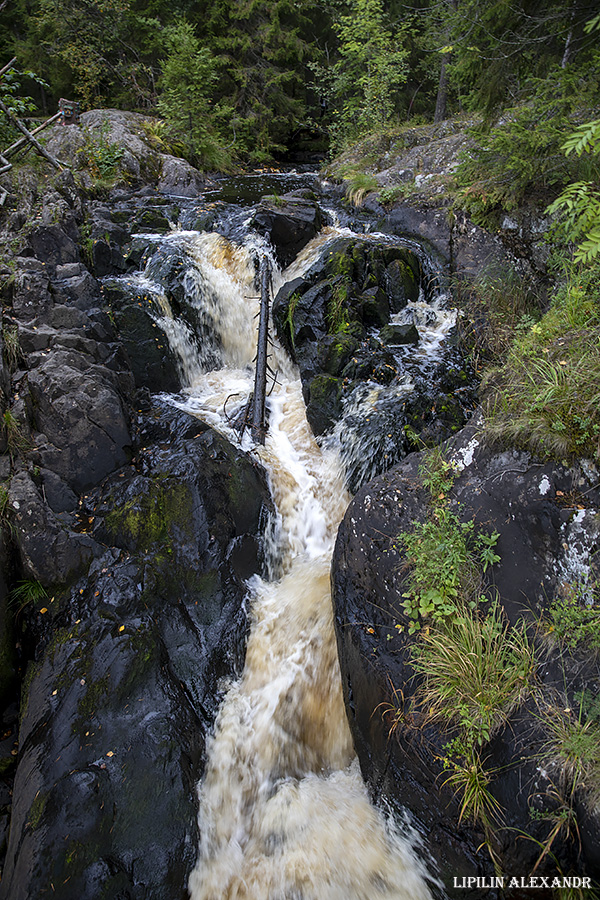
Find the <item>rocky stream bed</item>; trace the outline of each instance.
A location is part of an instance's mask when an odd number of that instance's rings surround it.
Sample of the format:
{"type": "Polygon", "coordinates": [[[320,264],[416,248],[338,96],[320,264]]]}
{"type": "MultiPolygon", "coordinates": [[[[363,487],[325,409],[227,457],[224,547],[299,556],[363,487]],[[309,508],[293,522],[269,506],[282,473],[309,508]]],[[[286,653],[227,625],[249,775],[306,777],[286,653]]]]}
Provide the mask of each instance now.
{"type": "MultiPolygon", "coordinates": [[[[0,807],[4,862],[0,898],[175,900],[186,897],[199,843],[197,784],[206,766],[205,748],[228,684],[242,673],[249,627],[247,579],[269,576],[272,533],[278,517],[271,481],[259,456],[168,399],[183,395],[192,365],[210,369],[225,351],[214,325],[214,303],[193,272],[194,243],[165,254],[162,238],[178,232],[214,235],[221,266],[230,268],[249,231],[287,272],[274,299],[273,318],[280,342],[298,368],[310,428],[325,448],[338,441],[353,499],[340,526],[332,564],[332,598],[345,708],[363,776],[374,800],[391,806],[400,821],[407,809],[437,896],[501,897],[496,889],[453,890],[454,875],[492,876],[495,870],[479,828],[459,819],[458,801],[443,781],[444,730],[406,723],[393,737],[380,710],[400,690],[408,701],[415,686],[406,667],[408,635],[397,630],[406,567],[394,536],[427,514],[418,447],[443,443],[460,470],[450,498],[460,517],[499,531],[499,564],[489,573],[510,621],[541,616],[550,598],[580,577],[594,578],[600,529],[598,471],[587,461],[568,467],[543,463],[522,452],[486,447],[477,408],[477,381],[449,323],[432,356],[417,358],[424,334],[451,304],[447,279],[511,260],[531,273],[541,266],[539,255],[514,256],[514,228],[505,242],[449,215],[442,201],[355,210],[339,204],[339,192],[313,175],[286,176],[282,197],[232,203],[190,166],[151,147],[139,117],[112,111],[84,115],[84,127],[54,128],[51,152],[75,165],[95,127],[123,147],[122,180],[98,197],[85,171],[48,176],[25,169],[13,175],[11,198],[2,211],[3,354],[0,374],[2,511],[0,600],[2,721],[0,807]],[[294,259],[327,228],[333,230],[310,266],[294,276],[294,259]],[[165,291],[152,293],[144,279],[159,272],[165,291]],[[174,351],[174,328],[189,354],[174,351]]],[[[544,743],[534,703],[524,704],[489,745],[490,768],[502,771],[492,788],[506,814],[493,846],[503,872],[530,874],[552,827],[552,772],[540,766],[536,748],[544,743]]],[[[599,875],[600,820],[595,810],[577,799],[577,840],[561,831],[537,871],[599,875]]],[[[550,641],[536,675],[541,689],[570,699],[598,679],[597,658],[566,653],[550,641]]],[[[542,897],[524,890],[507,897],[542,897]]]]}

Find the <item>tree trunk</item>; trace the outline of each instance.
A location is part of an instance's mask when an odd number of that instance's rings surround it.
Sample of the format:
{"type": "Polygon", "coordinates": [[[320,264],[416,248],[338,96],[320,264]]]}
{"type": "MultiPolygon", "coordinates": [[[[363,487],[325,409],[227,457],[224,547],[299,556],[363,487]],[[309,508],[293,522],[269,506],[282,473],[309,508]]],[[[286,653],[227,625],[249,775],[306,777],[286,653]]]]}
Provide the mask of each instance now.
{"type": "Polygon", "coordinates": [[[446,116],[447,99],[449,79],[448,74],[448,67],[451,57],[451,53],[447,53],[442,56],[441,68],[436,101],[436,105],[434,117],[434,124],[437,124],[445,120],[446,116]]]}

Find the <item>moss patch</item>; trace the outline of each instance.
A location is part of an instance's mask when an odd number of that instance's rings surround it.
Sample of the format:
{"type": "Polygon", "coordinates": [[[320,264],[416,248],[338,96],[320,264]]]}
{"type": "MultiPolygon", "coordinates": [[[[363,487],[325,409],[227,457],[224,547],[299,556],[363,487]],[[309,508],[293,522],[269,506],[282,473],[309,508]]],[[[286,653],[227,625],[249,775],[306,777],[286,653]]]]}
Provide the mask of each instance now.
{"type": "Polygon", "coordinates": [[[189,487],[184,484],[174,484],[156,479],[149,483],[149,488],[146,494],[141,493],[118,508],[114,509],[106,515],[106,526],[117,544],[123,544],[129,549],[140,552],[145,552],[158,544],[164,546],[168,551],[172,549],[172,542],[175,528],[190,536],[193,532],[192,520],[193,502],[189,487]]]}

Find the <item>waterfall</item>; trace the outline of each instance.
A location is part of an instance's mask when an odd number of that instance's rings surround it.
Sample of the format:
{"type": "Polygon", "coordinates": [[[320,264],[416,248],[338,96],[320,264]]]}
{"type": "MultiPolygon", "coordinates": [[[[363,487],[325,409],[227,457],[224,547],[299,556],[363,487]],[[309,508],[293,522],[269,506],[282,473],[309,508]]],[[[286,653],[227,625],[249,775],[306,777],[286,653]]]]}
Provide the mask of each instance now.
{"type": "MultiPolygon", "coordinates": [[[[299,373],[275,339],[270,362],[278,375],[268,400],[269,426],[265,447],[251,447],[247,436],[243,446],[258,455],[267,472],[278,513],[272,581],[254,577],[247,586],[252,619],[244,673],[239,681],[230,685],[208,744],[206,770],[198,789],[200,843],[197,863],[189,882],[191,900],[372,900],[431,900],[427,872],[414,846],[419,842],[406,823],[403,829],[371,804],[355,756],[345,713],[332,616],[329,571],[336,530],[349,501],[338,439],[319,447],[307,423],[299,373]]],[[[141,276],[144,289],[164,298],[163,276],[169,252],[185,259],[184,287],[201,326],[212,329],[208,347],[198,347],[195,363],[190,360],[189,330],[175,327],[173,311],[157,298],[157,314],[186,374],[187,386],[172,402],[206,421],[232,440],[239,440],[231,425],[231,410],[244,402],[252,388],[258,302],[255,280],[256,245],[237,246],[216,233],[177,232],[166,237],[141,276]]],[[[284,273],[275,272],[275,288],[306,271],[340,229],[324,229],[284,273]]]]}

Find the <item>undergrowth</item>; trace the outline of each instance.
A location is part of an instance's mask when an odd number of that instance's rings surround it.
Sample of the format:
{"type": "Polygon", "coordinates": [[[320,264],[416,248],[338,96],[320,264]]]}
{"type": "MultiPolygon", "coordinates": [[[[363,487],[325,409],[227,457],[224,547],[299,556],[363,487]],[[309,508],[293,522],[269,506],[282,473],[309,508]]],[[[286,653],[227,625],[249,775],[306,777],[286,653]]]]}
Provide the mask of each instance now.
{"type": "Polygon", "coordinates": [[[457,320],[457,327],[461,344],[469,355],[476,370],[492,365],[499,365],[504,362],[517,336],[526,333],[541,317],[541,298],[514,268],[503,271],[488,271],[471,280],[454,279],[453,294],[461,313],[457,320]]]}
{"type": "Polygon", "coordinates": [[[488,437],[529,449],[546,458],[570,459],[576,456],[600,457],[600,260],[584,269],[571,270],[564,285],[559,289],[548,312],[526,332],[516,337],[504,365],[491,370],[486,376],[482,385],[488,437]]]}

